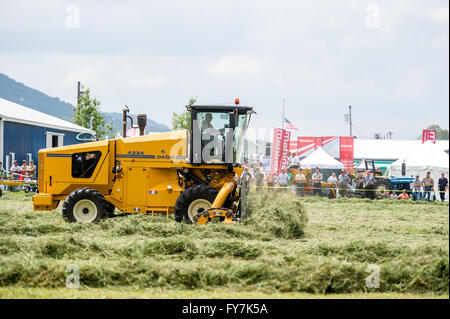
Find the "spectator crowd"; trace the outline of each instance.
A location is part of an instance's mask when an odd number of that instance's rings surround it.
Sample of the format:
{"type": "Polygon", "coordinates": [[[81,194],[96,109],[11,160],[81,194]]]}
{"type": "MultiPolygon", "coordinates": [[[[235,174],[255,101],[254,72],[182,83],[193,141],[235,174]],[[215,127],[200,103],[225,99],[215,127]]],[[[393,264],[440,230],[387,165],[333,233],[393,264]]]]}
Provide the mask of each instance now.
{"type": "MultiPolygon", "coordinates": [[[[376,196],[376,190],[377,181],[376,177],[382,175],[382,171],[378,168],[374,171],[369,170],[363,173],[349,172],[345,170],[341,170],[337,176],[335,171],[326,179],[318,166],[313,171],[302,169],[299,158],[295,156],[295,153],[290,153],[288,159],[286,167],[281,169],[281,172],[276,176],[271,172],[266,172],[261,162],[246,166],[246,170],[251,176],[250,180],[255,181],[257,187],[267,187],[276,191],[286,192],[290,190],[294,192],[299,196],[305,196],[307,189],[312,191],[312,195],[318,196],[322,196],[326,195],[331,198],[344,198],[355,196],[358,190],[364,197],[374,199],[376,196]]],[[[438,200],[445,201],[445,196],[449,189],[449,181],[443,172],[437,183],[437,191],[435,191],[435,182],[428,171],[424,177],[416,176],[409,189],[403,189],[391,190],[387,178],[386,181],[385,194],[387,198],[402,200],[424,200],[429,201],[438,200]]]]}
{"type": "MultiPolygon", "coordinates": [[[[33,160],[30,160],[29,163],[25,160],[22,161],[22,165],[19,166],[19,161],[15,160],[9,171],[3,167],[3,163],[0,161],[0,180],[5,180],[22,181],[32,183],[36,182],[36,178],[37,168],[33,160]]],[[[15,187],[11,187],[12,190],[24,189],[28,191],[35,191],[37,187],[26,186],[17,188],[15,187]]],[[[0,185],[0,188],[4,190],[7,187],[4,185],[0,185]]]]}

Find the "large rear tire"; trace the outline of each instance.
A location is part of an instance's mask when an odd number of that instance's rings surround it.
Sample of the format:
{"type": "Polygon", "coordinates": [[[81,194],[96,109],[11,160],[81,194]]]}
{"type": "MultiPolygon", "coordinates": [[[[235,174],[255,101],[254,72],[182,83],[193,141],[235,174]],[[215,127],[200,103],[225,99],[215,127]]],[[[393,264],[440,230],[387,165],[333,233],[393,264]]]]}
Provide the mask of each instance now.
{"type": "Polygon", "coordinates": [[[377,180],[374,186],[375,197],[379,199],[382,199],[387,197],[387,192],[391,189],[390,184],[388,181],[384,180],[377,180]]]}
{"type": "Polygon", "coordinates": [[[208,185],[199,185],[188,188],[178,197],[175,206],[174,214],[176,222],[180,222],[184,219],[186,223],[190,224],[194,222],[196,214],[211,208],[212,204],[214,201],[218,193],[218,190],[208,185]]]}
{"type": "Polygon", "coordinates": [[[108,212],[110,208],[108,203],[104,197],[98,191],[87,188],[83,188],[74,191],[67,197],[63,204],[62,213],[63,218],[70,222],[96,223],[107,217],[108,212]]]}

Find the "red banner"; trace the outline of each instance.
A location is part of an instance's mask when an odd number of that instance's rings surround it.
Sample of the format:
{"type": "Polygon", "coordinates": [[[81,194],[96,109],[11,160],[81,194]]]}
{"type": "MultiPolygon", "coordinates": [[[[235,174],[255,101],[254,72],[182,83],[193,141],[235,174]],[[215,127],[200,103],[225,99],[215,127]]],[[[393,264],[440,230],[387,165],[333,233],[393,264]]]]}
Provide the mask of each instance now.
{"type": "Polygon", "coordinates": [[[274,136],[272,145],[271,166],[271,171],[276,177],[282,168],[286,168],[288,158],[287,153],[289,152],[289,148],[290,132],[284,129],[274,128],[274,136]]]}
{"type": "MultiPolygon", "coordinates": [[[[325,137],[321,137],[317,139],[321,139],[321,145],[319,146],[323,146],[339,138],[340,137],[334,136],[329,136],[325,137]]],[[[317,145],[317,142],[316,143],[317,145]]]]}
{"type": "Polygon", "coordinates": [[[288,158],[289,147],[290,137],[291,132],[287,130],[283,130],[283,141],[282,145],[283,145],[281,153],[280,164],[280,169],[285,169],[287,168],[288,158]]]}
{"type": "Polygon", "coordinates": [[[297,140],[290,140],[289,145],[289,152],[292,152],[297,153],[297,140]]]}
{"type": "Polygon", "coordinates": [[[315,137],[298,137],[297,140],[297,155],[301,157],[305,157],[310,151],[315,149],[315,137]]]}
{"type": "Polygon", "coordinates": [[[425,142],[430,140],[431,141],[435,144],[436,143],[436,139],[437,133],[435,130],[423,130],[423,132],[422,143],[426,143],[425,142]]]}
{"type": "Polygon", "coordinates": [[[340,137],[340,161],[344,166],[347,171],[348,171],[354,167],[354,138],[352,137],[340,137]]]}
{"type": "Polygon", "coordinates": [[[353,137],[326,136],[327,137],[297,137],[297,155],[303,158],[319,147],[322,147],[332,156],[339,159],[344,165],[347,171],[348,170],[353,168],[354,154],[354,146],[353,137]]]}

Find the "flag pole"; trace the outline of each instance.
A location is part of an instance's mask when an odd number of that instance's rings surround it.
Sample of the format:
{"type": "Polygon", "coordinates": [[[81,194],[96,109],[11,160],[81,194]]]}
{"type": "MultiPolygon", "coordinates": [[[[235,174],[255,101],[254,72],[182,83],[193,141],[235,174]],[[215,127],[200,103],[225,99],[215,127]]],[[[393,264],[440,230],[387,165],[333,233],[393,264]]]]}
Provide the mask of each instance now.
{"type": "Polygon", "coordinates": [[[282,129],[284,129],[285,117],[285,100],[283,97],[282,110],[282,129]]]}

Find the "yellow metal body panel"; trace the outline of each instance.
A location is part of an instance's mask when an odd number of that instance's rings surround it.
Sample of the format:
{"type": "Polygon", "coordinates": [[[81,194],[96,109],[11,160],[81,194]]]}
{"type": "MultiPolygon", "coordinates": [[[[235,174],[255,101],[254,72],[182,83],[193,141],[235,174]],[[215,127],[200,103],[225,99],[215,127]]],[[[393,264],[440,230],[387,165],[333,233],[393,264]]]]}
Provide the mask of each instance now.
{"type": "Polygon", "coordinates": [[[54,207],[60,200],[64,200],[70,193],[80,188],[87,187],[99,191],[104,197],[121,211],[129,213],[153,213],[158,212],[173,213],[176,200],[187,185],[179,184],[177,169],[187,169],[194,175],[201,179],[205,179],[200,169],[208,169],[212,175],[211,186],[220,189],[233,178],[235,173],[241,174],[242,170],[239,166],[234,168],[233,172],[228,172],[228,165],[195,165],[188,163],[188,130],[181,130],[164,133],[160,133],[136,137],[80,144],[41,150],[39,154],[39,193],[33,199],[35,210],[42,210],[40,206],[54,207]],[[73,153],[101,151],[100,158],[91,177],[87,178],[76,178],[72,176],[73,153]],[[53,202],[49,204],[47,196],[52,196],[53,202]],[[114,174],[113,168],[118,169],[114,174]]]}
{"type": "Polygon", "coordinates": [[[230,181],[226,183],[223,186],[220,190],[215,200],[212,204],[212,207],[215,208],[221,208],[225,202],[230,193],[233,191],[236,186],[236,182],[234,181],[230,181]]]}
{"type": "Polygon", "coordinates": [[[50,210],[54,209],[58,206],[59,200],[54,200],[53,196],[49,194],[38,194],[33,197],[33,205],[35,210],[50,210]]]}

